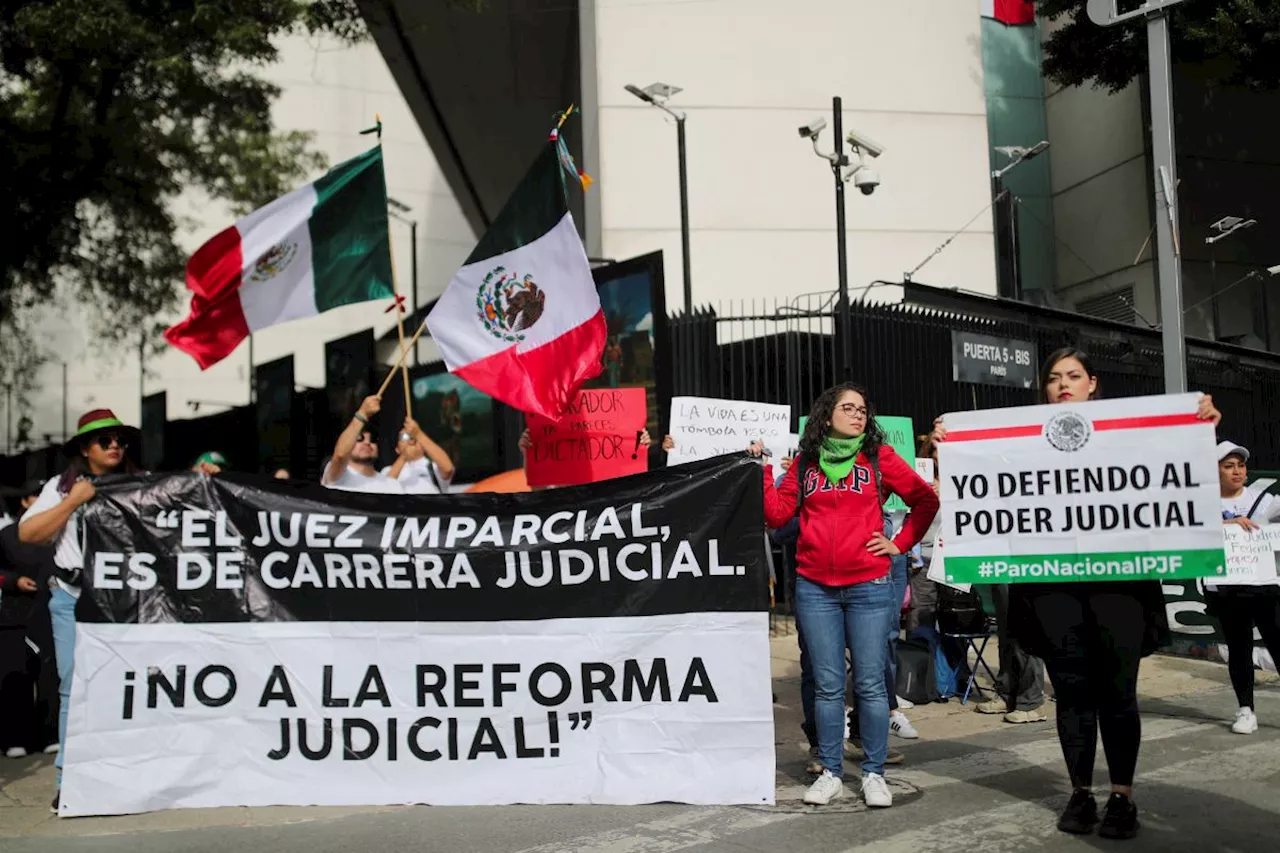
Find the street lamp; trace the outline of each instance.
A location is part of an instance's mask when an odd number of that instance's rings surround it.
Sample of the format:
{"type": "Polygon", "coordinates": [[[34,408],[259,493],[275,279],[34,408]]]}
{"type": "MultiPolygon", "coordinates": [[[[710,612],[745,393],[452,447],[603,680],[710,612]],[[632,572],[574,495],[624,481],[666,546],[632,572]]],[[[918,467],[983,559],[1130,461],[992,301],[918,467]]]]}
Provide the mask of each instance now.
{"type": "Polygon", "coordinates": [[[672,109],[666,106],[667,99],[681,91],[681,88],[658,82],[642,88],[627,83],[625,89],[639,99],[663,111],[676,120],[677,130],[678,163],[683,264],[683,284],[684,308],[687,315],[692,311],[692,296],[690,254],[690,238],[688,204],[687,167],[685,126],[686,116],[684,112],[672,109]]]}
{"type": "Polygon", "coordinates": [[[1148,80],[1151,124],[1153,183],[1156,189],[1156,252],[1163,326],[1162,339],[1166,393],[1180,393],[1186,391],[1186,348],[1183,321],[1180,249],[1178,237],[1178,207],[1172,96],[1171,47],[1168,18],[1169,10],[1184,0],[1140,0],[1136,7],[1131,2],[1121,11],[1119,0],[1088,0],[1085,11],[1090,20],[1097,26],[1112,26],[1141,17],[1145,18],[1147,27],[1148,80]]]}
{"type": "Polygon", "coordinates": [[[840,317],[841,365],[845,379],[851,378],[853,372],[851,338],[851,306],[849,298],[845,208],[845,183],[852,179],[864,195],[871,195],[880,183],[879,175],[866,161],[867,156],[875,158],[884,152],[884,147],[855,131],[850,132],[848,139],[851,149],[859,158],[858,165],[850,167],[850,159],[844,154],[842,146],[845,140],[843,130],[842,98],[836,96],[832,98],[833,110],[834,152],[825,154],[819,147],[818,138],[827,123],[823,117],[817,117],[798,129],[799,135],[811,141],[815,155],[829,163],[835,183],[839,312],[840,317]]]}
{"type": "Polygon", "coordinates": [[[1018,146],[1002,146],[994,149],[1011,159],[1004,168],[992,171],[991,176],[998,254],[998,279],[1000,295],[1007,298],[1020,299],[1022,294],[1019,256],[1019,225],[1016,205],[1017,201],[1012,192],[1004,187],[1004,176],[1024,162],[1038,156],[1050,147],[1050,142],[1042,141],[1029,148],[1018,146]]]}
{"type": "MultiPolygon", "coordinates": [[[[411,277],[412,305],[413,315],[418,309],[418,260],[416,231],[417,233],[417,221],[405,215],[410,213],[412,209],[407,205],[393,198],[387,197],[388,215],[392,218],[405,224],[409,225],[411,234],[411,277]]],[[[414,366],[420,365],[418,342],[414,341],[414,366]]]]}
{"type": "Polygon", "coordinates": [[[1216,298],[1218,294],[1216,272],[1216,251],[1215,247],[1218,242],[1238,232],[1252,227],[1257,224],[1256,220],[1233,216],[1226,216],[1209,226],[1214,233],[1204,239],[1209,251],[1211,278],[1211,291],[1215,297],[1211,309],[1214,336],[1216,337],[1220,328],[1219,304],[1216,298]]]}

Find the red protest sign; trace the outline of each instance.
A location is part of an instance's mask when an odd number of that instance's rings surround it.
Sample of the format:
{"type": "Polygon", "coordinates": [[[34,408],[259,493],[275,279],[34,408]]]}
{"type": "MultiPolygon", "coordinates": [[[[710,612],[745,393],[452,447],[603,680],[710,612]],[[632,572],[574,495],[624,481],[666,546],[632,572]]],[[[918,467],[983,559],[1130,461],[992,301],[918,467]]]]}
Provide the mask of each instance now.
{"type": "Polygon", "coordinates": [[[532,446],[526,455],[526,475],[529,486],[558,486],[583,484],[648,471],[647,448],[640,446],[640,436],[644,429],[647,415],[645,388],[621,388],[617,389],[584,389],[577,394],[566,415],[556,422],[536,415],[529,415],[527,420],[532,446]]]}

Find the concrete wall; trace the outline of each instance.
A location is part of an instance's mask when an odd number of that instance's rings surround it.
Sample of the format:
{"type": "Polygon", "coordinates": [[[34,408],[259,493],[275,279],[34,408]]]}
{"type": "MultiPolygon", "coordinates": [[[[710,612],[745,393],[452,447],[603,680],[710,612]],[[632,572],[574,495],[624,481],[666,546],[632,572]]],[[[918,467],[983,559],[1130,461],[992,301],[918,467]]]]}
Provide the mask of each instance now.
{"type": "MultiPolygon", "coordinates": [[[[666,254],[668,306],[682,305],[676,133],[674,122],[624,91],[624,85],[661,81],[684,88],[670,103],[687,114],[694,303],[793,295],[834,290],[837,280],[833,185],[830,169],[796,130],[817,114],[831,120],[831,96],[843,96],[845,128],[863,131],[888,149],[875,163],[884,184],[868,198],[848,186],[849,280],[855,292],[875,279],[898,280],[989,204],[988,147],[977,0],[917,0],[902,4],[849,3],[845,0],[814,0],[782,6],[773,0],[709,0],[648,4],[616,0],[594,0],[600,165],[598,171],[604,256],[620,259],[661,248],[666,254]]],[[[992,219],[983,215],[917,275],[917,281],[995,293],[992,219]]],[[[823,148],[831,150],[830,126],[822,135],[823,148]]]]}
{"type": "MultiPolygon", "coordinates": [[[[383,143],[389,195],[407,204],[418,221],[419,291],[423,302],[439,294],[476,240],[380,53],[372,43],[351,48],[316,38],[294,37],[281,41],[281,61],[262,73],[284,89],[274,113],[279,128],[315,131],[315,145],[334,164],[371,146],[373,137],[357,135],[380,113],[384,124],[383,143]]],[[[71,429],[80,413],[93,407],[111,407],[128,423],[140,422],[140,369],[136,345],[106,352],[90,347],[82,310],[62,303],[45,311],[43,343],[70,363],[67,406],[71,429]]],[[[297,384],[315,387],[324,386],[324,342],[373,325],[380,334],[394,323],[378,304],[347,307],[260,333],[255,338],[255,359],[259,364],[293,353],[297,384]]],[[[209,371],[201,371],[190,357],[173,349],[147,363],[146,394],[167,390],[169,418],[193,417],[189,401],[200,400],[234,404],[249,402],[248,347],[244,345],[209,371]]],[[[55,363],[43,370],[33,412],[33,437],[38,444],[46,432],[59,441],[63,433],[61,367],[55,363]]],[[[190,251],[234,220],[229,210],[193,195],[180,199],[177,209],[195,218],[199,226],[181,238],[190,251]]],[[[391,232],[395,265],[403,293],[410,293],[411,247],[408,225],[392,221],[391,232]]],[[[423,361],[437,359],[433,345],[422,347],[423,361]]],[[[176,320],[186,312],[185,296],[182,311],[167,319],[176,320]]],[[[219,410],[205,405],[198,414],[219,410]]]]}

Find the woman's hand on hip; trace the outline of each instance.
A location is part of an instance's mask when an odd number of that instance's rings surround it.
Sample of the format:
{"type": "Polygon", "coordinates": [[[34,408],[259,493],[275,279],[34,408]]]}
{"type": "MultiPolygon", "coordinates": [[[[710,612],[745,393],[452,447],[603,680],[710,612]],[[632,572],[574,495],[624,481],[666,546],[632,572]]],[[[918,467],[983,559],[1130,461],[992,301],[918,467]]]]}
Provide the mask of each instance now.
{"type": "Polygon", "coordinates": [[[889,539],[880,532],[875,532],[867,544],[867,550],[872,554],[876,556],[896,556],[902,553],[900,549],[889,539]]]}

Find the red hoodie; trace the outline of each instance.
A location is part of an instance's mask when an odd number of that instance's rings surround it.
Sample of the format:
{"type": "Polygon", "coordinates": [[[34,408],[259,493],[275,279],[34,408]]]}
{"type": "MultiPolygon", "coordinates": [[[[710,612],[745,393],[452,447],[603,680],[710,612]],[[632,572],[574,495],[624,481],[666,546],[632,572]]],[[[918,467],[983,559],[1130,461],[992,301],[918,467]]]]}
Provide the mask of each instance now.
{"type": "MultiPolygon", "coordinates": [[[[890,557],[872,555],[866,545],[875,532],[884,532],[882,498],[875,494],[875,475],[864,454],[859,454],[848,477],[834,486],[826,479],[816,460],[806,462],[804,475],[805,497],[801,510],[800,530],[796,548],[797,572],[810,580],[827,586],[846,586],[876,579],[890,573],[890,557]]],[[[921,540],[939,509],[939,501],[932,488],[890,447],[882,444],[878,455],[884,491],[898,494],[912,510],[893,542],[904,554],[921,540]]],[[[787,472],[780,486],[775,489],[771,466],[764,469],[764,502],[766,523],[772,528],[782,527],[796,515],[799,470],[794,464],[787,472]]]]}

